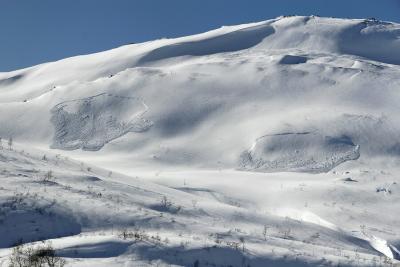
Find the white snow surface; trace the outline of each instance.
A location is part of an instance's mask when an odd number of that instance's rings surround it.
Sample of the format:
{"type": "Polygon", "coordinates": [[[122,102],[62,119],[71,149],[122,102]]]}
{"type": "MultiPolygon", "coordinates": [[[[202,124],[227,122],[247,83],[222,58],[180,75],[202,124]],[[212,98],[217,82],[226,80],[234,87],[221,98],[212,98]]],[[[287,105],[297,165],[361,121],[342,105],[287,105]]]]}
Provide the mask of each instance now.
{"type": "Polygon", "coordinates": [[[7,266],[12,247],[18,242],[28,243],[50,239],[58,254],[67,260],[67,266],[381,266],[398,263],[400,242],[399,190],[400,134],[400,25],[376,20],[322,18],[314,16],[288,16],[256,23],[225,27],[198,35],[133,44],[90,55],[79,56],[0,74],[0,135],[2,142],[0,153],[0,266],[7,266]],[[123,237],[124,232],[140,234],[141,238],[123,237]],[[51,181],[42,181],[50,169],[53,175],[51,181]],[[7,143],[10,136],[15,144],[9,149],[7,143]]]}

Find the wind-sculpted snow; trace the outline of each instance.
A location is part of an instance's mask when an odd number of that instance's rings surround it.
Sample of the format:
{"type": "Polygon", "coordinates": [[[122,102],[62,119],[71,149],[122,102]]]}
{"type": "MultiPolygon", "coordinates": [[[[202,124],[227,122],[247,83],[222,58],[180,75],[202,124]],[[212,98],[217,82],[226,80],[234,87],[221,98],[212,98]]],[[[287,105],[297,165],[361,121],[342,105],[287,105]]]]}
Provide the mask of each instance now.
{"type": "Polygon", "coordinates": [[[333,137],[329,136],[324,136],[316,132],[300,132],[298,133],[285,133],[263,136],[257,139],[251,148],[247,151],[243,152],[240,158],[241,168],[245,170],[268,171],[272,172],[281,171],[295,171],[319,173],[320,172],[327,172],[338,165],[346,161],[358,159],[359,155],[359,146],[354,144],[350,138],[346,136],[333,137]]]}
{"type": "Polygon", "coordinates": [[[373,60],[391,64],[400,64],[400,25],[372,20],[365,20],[365,21],[350,27],[342,32],[339,39],[338,46],[340,53],[350,54],[367,58],[373,60]]]}
{"type": "Polygon", "coordinates": [[[169,45],[158,48],[150,52],[139,60],[139,64],[141,64],[181,56],[202,56],[220,53],[237,51],[250,48],[260,43],[265,38],[275,32],[273,27],[269,25],[261,25],[243,29],[218,36],[197,41],[186,42],[169,45]]]}
{"type": "Polygon", "coordinates": [[[14,76],[2,79],[0,79],[0,86],[2,86],[12,84],[17,81],[23,78],[25,76],[21,75],[16,75],[14,76]]]}
{"type": "Polygon", "coordinates": [[[51,110],[52,114],[51,121],[55,129],[55,131],[52,148],[65,149],[69,150],[82,148],[84,150],[99,150],[107,143],[129,132],[135,132],[139,133],[147,130],[152,126],[152,122],[143,117],[147,110],[147,107],[143,101],[139,99],[112,95],[106,93],[82,99],[64,102],[57,105],[51,110]]]}

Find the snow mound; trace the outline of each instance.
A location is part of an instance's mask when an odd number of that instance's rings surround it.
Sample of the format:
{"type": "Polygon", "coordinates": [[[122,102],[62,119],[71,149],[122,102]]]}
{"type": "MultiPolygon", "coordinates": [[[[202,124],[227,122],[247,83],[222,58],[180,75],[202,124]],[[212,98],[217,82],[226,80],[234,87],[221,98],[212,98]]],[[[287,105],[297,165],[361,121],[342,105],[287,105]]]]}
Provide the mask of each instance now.
{"type": "Polygon", "coordinates": [[[95,151],[100,149],[107,143],[130,132],[142,132],[147,130],[152,126],[152,122],[143,118],[144,113],[147,111],[147,106],[140,99],[124,97],[107,94],[98,95],[82,99],[64,102],[57,105],[51,110],[52,114],[51,121],[55,129],[55,131],[52,148],[70,150],[82,148],[84,150],[91,150],[95,151]],[[133,111],[137,111],[133,114],[132,113],[132,106],[136,107],[133,111]]]}
{"type": "Polygon", "coordinates": [[[16,244],[64,236],[79,234],[82,228],[69,211],[53,202],[41,199],[36,195],[31,196],[28,194],[16,194],[6,199],[1,198],[0,217],[1,226],[0,229],[0,248],[12,246],[16,244]]]}
{"type": "Polygon", "coordinates": [[[354,160],[359,158],[359,146],[354,144],[350,138],[346,136],[340,136],[336,137],[328,136],[324,136],[318,133],[307,132],[291,133],[283,133],[263,136],[257,139],[253,146],[248,150],[243,152],[240,157],[240,168],[244,170],[269,171],[271,172],[282,171],[296,171],[318,173],[323,172],[327,172],[338,165],[349,160],[354,160]]]}
{"type": "Polygon", "coordinates": [[[400,33],[400,29],[399,25],[375,20],[369,20],[367,19],[344,30],[339,37],[338,47],[340,52],[347,54],[354,55],[385,63],[400,65],[400,52],[399,54],[400,43],[399,39],[400,33]]]}

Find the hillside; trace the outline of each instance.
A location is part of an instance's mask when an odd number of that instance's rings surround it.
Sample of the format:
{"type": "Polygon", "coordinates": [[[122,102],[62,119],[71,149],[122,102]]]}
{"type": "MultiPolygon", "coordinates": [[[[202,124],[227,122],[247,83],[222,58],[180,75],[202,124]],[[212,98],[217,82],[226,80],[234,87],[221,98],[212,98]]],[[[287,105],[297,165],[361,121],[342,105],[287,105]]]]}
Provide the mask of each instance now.
{"type": "Polygon", "coordinates": [[[6,264],[9,248],[22,238],[24,242],[51,239],[59,254],[67,259],[67,264],[81,266],[96,262],[96,266],[137,264],[192,266],[197,259],[200,265],[265,266],[266,262],[278,266],[321,266],[386,264],[399,258],[399,208],[400,105],[400,24],[372,20],[290,16],[255,23],[224,27],[198,35],[133,44],[94,54],[80,56],[0,74],[0,135],[3,139],[3,147],[0,151],[1,209],[0,239],[0,264],[6,264]],[[120,233],[140,231],[147,237],[139,239],[122,238],[120,233]],[[17,143],[13,150],[7,150],[5,140],[11,137],[17,143]],[[42,180],[51,169],[52,181],[42,180]]]}

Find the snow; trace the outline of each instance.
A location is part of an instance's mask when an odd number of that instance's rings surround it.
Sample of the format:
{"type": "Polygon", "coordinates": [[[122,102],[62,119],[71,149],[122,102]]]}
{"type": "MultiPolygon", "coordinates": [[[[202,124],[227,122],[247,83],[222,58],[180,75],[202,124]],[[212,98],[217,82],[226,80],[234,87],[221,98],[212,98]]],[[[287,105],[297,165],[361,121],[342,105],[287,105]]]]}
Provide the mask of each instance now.
{"type": "Polygon", "coordinates": [[[139,99],[121,97],[108,94],[102,94],[88,98],[60,103],[51,110],[52,114],[52,122],[56,131],[52,148],[69,149],[74,149],[81,148],[85,150],[98,150],[102,148],[104,144],[129,132],[142,132],[147,130],[152,126],[152,122],[142,118],[148,109],[145,103],[139,99]],[[132,106],[137,106],[134,114],[126,114],[127,111],[132,112],[132,106]]]}
{"type": "Polygon", "coordinates": [[[197,35],[129,45],[96,54],[80,56],[0,74],[0,135],[3,139],[0,153],[0,266],[6,266],[13,246],[19,242],[31,244],[43,240],[50,240],[58,255],[66,259],[68,266],[221,266],[366,266],[398,264],[400,243],[399,232],[400,123],[399,119],[400,25],[389,22],[296,16],[288,16],[256,23],[225,27],[197,35]],[[11,150],[6,146],[9,136],[15,140],[11,150]]]}
{"type": "Polygon", "coordinates": [[[242,153],[241,158],[242,168],[246,170],[271,171],[295,171],[318,172],[327,172],[343,162],[350,160],[355,160],[359,158],[359,146],[354,144],[351,139],[346,136],[335,137],[321,136],[317,133],[307,132],[288,132],[278,134],[259,137],[249,150],[242,153]]]}

